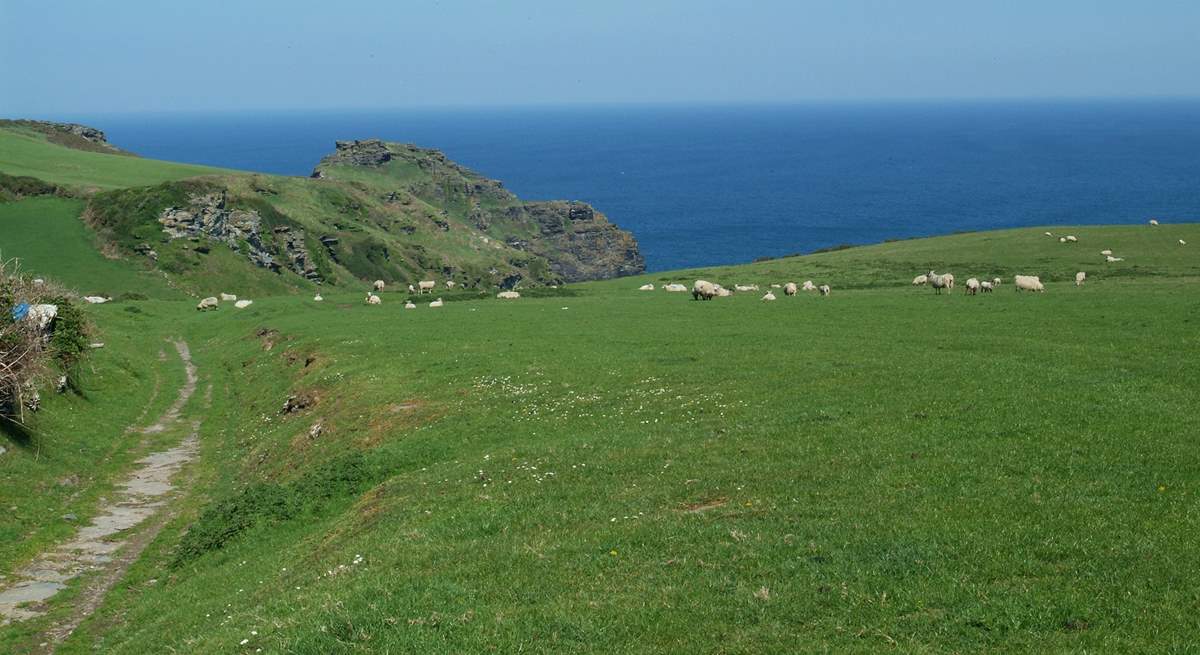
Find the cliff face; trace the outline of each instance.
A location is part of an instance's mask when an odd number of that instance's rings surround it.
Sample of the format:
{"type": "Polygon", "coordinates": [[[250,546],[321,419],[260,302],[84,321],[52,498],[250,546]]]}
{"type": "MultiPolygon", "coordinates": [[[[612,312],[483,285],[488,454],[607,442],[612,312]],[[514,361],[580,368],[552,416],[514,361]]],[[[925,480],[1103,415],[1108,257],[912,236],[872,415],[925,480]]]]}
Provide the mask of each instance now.
{"type": "Polygon", "coordinates": [[[544,259],[555,276],[565,282],[610,278],[638,274],[645,271],[644,260],[632,235],[609,222],[605,216],[586,203],[574,201],[524,202],[504,188],[501,182],[486,178],[450,160],[439,151],[375,140],[337,141],[335,153],[323,158],[312,174],[315,178],[352,180],[385,190],[380,197],[388,202],[397,202],[410,195],[441,209],[440,229],[449,230],[454,221],[477,232],[486,239],[494,239],[512,248],[544,259]]]}

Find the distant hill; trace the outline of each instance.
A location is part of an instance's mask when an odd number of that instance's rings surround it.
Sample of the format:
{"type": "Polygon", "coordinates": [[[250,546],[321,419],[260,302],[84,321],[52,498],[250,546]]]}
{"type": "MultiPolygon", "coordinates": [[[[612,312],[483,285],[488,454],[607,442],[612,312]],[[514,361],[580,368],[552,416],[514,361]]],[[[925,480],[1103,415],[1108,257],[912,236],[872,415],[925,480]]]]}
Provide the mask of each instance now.
{"type": "Polygon", "coordinates": [[[138,158],[107,143],[103,132],[86,126],[32,121],[4,121],[0,123],[0,199],[14,200],[41,195],[72,196],[84,200],[83,219],[96,231],[96,247],[112,257],[128,259],[141,268],[162,271],[175,285],[195,293],[210,293],[213,280],[262,291],[298,290],[316,285],[356,285],[377,279],[405,285],[420,279],[453,280],[464,289],[548,285],[643,273],[645,264],[634,238],[586,203],[561,201],[524,202],[495,182],[450,161],[439,151],[373,140],[337,142],[335,151],[319,163],[311,178],[274,176],[138,158]]]}

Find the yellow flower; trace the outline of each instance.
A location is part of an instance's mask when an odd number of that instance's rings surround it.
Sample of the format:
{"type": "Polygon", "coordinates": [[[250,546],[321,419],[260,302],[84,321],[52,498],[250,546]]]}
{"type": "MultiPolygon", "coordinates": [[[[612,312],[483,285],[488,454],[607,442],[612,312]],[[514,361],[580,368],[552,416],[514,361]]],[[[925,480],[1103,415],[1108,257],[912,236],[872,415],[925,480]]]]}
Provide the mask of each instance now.
{"type": "Polygon", "coordinates": [[[614,549],[609,551],[611,556],[616,556],[618,555],[618,551],[614,549]]]}

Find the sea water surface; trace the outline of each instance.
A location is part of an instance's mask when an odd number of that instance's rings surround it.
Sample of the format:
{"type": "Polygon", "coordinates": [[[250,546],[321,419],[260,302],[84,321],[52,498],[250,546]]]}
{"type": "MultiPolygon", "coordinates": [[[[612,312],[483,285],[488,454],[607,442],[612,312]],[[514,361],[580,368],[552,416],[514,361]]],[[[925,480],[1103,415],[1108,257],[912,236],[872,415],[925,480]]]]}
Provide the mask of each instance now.
{"type": "Polygon", "coordinates": [[[575,199],[589,202],[636,236],[651,270],[741,262],[835,246],[946,233],[1032,225],[1142,222],[1153,216],[1168,221],[1200,220],[1200,101],[970,102],[866,104],[835,103],[794,106],[529,108],[65,116],[104,129],[113,143],[145,156],[287,175],[307,175],[336,140],[375,137],[440,149],[457,162],[499,180],[524,199],[575,199]]]}

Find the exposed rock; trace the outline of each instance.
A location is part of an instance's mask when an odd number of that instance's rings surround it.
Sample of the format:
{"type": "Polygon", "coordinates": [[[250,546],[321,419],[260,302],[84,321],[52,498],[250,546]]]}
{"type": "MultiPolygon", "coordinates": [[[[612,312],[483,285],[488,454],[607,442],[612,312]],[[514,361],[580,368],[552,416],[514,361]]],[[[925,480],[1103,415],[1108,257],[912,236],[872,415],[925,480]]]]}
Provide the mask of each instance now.
{"type": "MultiPolygon", "coordinates": [[[[169,239],[187,238],[194,240],[202,238],[226,244],[235,251],[242,251],[242,244],[246,244],[246,255],[255,265],[278,272],[285,265],[290,270],[310,280],[322,281],[306,245],[304,230],[278,225],[273,230],[276,241],[282,245],[280,256],[285,260],[285,264],[280,264],[270,244],[263,236],[263,219],[256,210],[244,210],[227,206],[227,197],[224,191],[190,196],[187,207],[171,207],[163,210],[158,219],[169,239]]],[[[153,251],[144,249],[144,243],[134,249],[156,257],[153,251]]]]}
{"type": "Polygon", "coordinates": [[[392,159],[392,155],[385,143],[378,139],[369,139],[365,140],[341,141],[335,142],[335,152],[323,158],[312,174],[314,178],[324,177],[321,171],[321,166],[330,165],[381,166],[392,159]]]}

